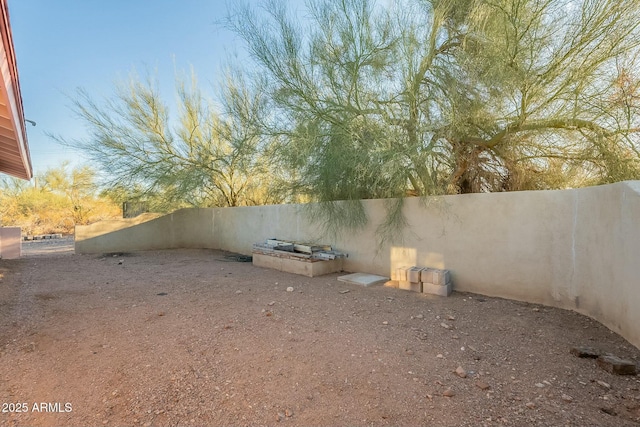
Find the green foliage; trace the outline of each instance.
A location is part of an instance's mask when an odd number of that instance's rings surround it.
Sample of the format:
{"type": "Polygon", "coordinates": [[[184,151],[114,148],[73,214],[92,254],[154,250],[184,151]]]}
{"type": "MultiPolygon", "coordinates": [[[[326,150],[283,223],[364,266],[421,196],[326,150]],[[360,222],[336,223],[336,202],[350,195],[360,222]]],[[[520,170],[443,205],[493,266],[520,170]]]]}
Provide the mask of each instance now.
{"type": "Polygon", "coordinates": [[[73,233],[75,225],[85,225],[97,221],[122,216],[119,207],[110,200],[96,196],[95,172],[87,167],[79,167],[69,170],[66,163],[59,167],[50,169],[34,178],[36,185],[32,186],[29,182],[8,177],[0,179],[0,224],[7,226],[21,226],[24,234],[73,233]]]}
{"type": "MultiPolygon", "coordinates": [[[[269,2],[266,18],[245,5],[230,12],[226,25],[243,39],[256,64],[268,108],[263,109],[263,133],[275,137],[275,160],[290,172],[290,190],[320,203],[317,219],[329,214],[336,224],[363,224],[363,208],[335,211],[331,201],[490,191],[563,188],[640,178],[639,132],[640,80],[637,74],[640,51],[640,3],[633,0],[398,0],[385,7],[367,0],[317,1],[309,2],[305,21],[291,14],[282,2],[269,2]]],[[[391,204],[382,232],[404,221],[396,204],[391,204]]]]}
{"type": "Polygon", "coordinates": [[[174,126],[170,120],[168,107],[162,100],[157,89],[157,84],[151,81],[143,82],[133,76],[128,84],[121,84],[112,98],[97,103],[85,90],[79,90],[73,109],[85,123],[90,133],[89,139],[69,141],[57,136],[57,141],[81,150],[106,174],[108,184],[120,198],[151,201],[156,210],[165,211],[182,207],[237,206],[282,201],[275,192],[271,192],[262,136],[254,128],[255,116],[262,103],[260,93],[251,89],[240,75],[229,70],[221,92],[222,108],[217,108],[200,90],[194,77],[188,82],[178,80],[179,115],[174,126]]]}
{"type": "MultiPolygon", "coordinates": [[[[232,206],[289,202],[318,202],[311,215],[320,224],[360,228],[369,221],[360,200],[477,192],[564,188],[640,178],[640,2],[633,0],[398,0],[376,5],[372,0],[309,0],[306,10],[294,15],[282,1],[270,0],[259,13],[249,5],[235,5],[225,24],[241,38],[255,63],[230,69],[222,76],[216,103],[205,96],[194,81],[178,81],[179,115],[172,121],[154,83],[135,78],[119,87],[114,97],[97,102],[86,91],[79,91],[74,108],[92,134],[85,141],[60,141],[82,150],[109,177],[110,194],[120,200],[144,200],[160,211],[186,206],[232,206]]],[[[392,236],[405,225],[401,202],[388,202],[387,219],[378,225],[379,235],[392,236]]]]}
{"type": "Polygon", "coordinates": [[[570,183],[574,167],[580,166],[593,183],[638,177],[638,78],[630,73],[637,68],[640,5],[636,1],[592,0],[501,0],[493,2],[464,0],[396,1],[389,8],[375,7],[369,0],[347,0],[338,2],[318,1],[309,4],[307,27],[302,27],[281,3],[271,2],[269,19],[261,19],[249,8],[241,8],[229,17],[228,26],[239,33],[260,69],[265,92],[269,93],[268,132],[281,136],[281,159],[287,167],[299,169],[295,188],[306,190],[312,199],[327,200],[486,191],[548,188],[565,180],[570,183]],[[554,164],[561,159],[566,160],[563,169],[554,164]],[[525,178],[533,169],[536,179],[525,178]]]}

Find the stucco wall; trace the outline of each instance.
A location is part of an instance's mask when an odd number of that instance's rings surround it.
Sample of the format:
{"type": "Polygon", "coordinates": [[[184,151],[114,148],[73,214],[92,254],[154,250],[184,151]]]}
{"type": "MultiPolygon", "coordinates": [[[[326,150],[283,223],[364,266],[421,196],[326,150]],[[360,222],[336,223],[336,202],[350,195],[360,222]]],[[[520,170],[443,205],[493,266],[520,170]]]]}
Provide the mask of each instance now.
{"type": "Polygon", "coordinates": [[[144,214],[134,218],[104,221],[85,226],[75,226],[75,253],[105,253],[177,248],[214,248],[213,227],[214,209],[182,209],[163,216],[144,214]]]}
{"type": "Polygon", "coordinates": [[[640,282],[640,181],[632,181],[603,186],[572,190],[498,193],[447,196],[425,200],[414,198],[405,199],[403,211],[409,225],[391,241],[380,246],[376,232],[384,217],[385,207],[390,201],[369,199],[363,203],[370,221],[364,229],[343,233],[336,237],[320,235],[319,228],[307,222],[300,205],[284,205],[253,207],[181,210],[131,227],[109,230],[113,225],[98,224],[76,228],[76,253],[88,253],[186,247],[214,248],[249,254],[253,243],[273,238],[326,243],[349,254],[344,266],[347,271],[368,272],[389,276],[395,268],[406,264],[451,269],[455,289],[572,309],[596,318],[640,348],[640,309],[640,282]]]}
{"type": "Polygon", "coordinates": [[[21,243],[22,239],[20,227],[0,227],[0,258],[9,259],[15,259],[21,257],[21,243]]]}

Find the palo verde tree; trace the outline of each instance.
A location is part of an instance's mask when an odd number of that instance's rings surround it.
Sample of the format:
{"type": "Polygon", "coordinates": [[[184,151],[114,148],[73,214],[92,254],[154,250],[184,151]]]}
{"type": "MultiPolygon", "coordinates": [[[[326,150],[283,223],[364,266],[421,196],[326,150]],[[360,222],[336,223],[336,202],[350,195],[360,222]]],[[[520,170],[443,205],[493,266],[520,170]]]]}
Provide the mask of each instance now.
{"type": "Polygon", "coordinates": [[[500,0],[471,2],[468,11],[444,10],[446,34],[466,32],[462,47],[456,50],[454,65],[445,71],[443,81],[447,83],[440,97],[426,108],[442,111],[446,118],[432,133],[443,143],[448,155],[443,161],[450,174],[448,179],[449,191],[470,192],[566,187],[640,178],[638,78],[632,75],[638,64],[640,3],[634,1],[590,0],[500,0]]]}
{"type": "Polygon", "coordinates": [[[252,90],[239,74],[230,71],[223,82],[219,105],[206,98],[193,77],[189,84],[178,80],[177,87],[179,116],[173,122],[169,116],[169,107],[160,97],[156,82],[132,77],[130,81],[117,87],[115,97],[97,102],[86,90],[79,90],[72,107],[87,126],[89,137],[77,140],[56,139],[62,143],[80,150],[102,171],[108,185],[123,199],[123,191],[135,198],[150,198],[154,208],[161,211],[187,206],[205,207],[218,206],[236,206],[278,202],[277,193],[271,191],[266,171],[263,138],[254,128],[254,116],[261,103],[260,93],[252,90]]]}
{"type": "Polygon", "coordinates": [[[277,158],[297,173],[293,187],[315,201],[455,193],[565,187],[640,177],[638,142],[638,74],[640,2],[628,0],[398,0],[385,7],[366,0],[316,1],[308,2],[307,20],[300,20],[280,2],[268,2],[266,18],[249,7],[240,7],[228,16],[227,25],[243,39],[257,65],[264,92],[268,94],[269,106],[262,121],[265,134],[278,136],[277,158]]]}

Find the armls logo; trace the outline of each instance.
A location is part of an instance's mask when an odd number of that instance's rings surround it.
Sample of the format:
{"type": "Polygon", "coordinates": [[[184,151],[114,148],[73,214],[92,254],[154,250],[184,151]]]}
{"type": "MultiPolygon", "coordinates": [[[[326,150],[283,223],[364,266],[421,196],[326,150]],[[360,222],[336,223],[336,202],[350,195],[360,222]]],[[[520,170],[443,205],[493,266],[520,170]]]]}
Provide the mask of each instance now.
{"type": "Polygon", "coordinates": [[[72,404],[68,402],[67,403],[55,402],[40,402],[38,403],[34,403],[32,407],[32,412],[51,413],[65,413],[72,412],[72,404]]]}

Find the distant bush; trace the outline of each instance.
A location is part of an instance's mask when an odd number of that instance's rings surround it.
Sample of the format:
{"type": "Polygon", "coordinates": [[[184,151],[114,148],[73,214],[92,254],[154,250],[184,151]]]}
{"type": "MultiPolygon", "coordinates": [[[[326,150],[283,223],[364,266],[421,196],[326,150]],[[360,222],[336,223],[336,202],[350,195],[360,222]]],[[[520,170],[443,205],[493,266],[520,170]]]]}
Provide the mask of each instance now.
{"type": "Polygon", "coordinates": [[[76,168],[68,172],[65,163],[61,167],[48,170],[36,178],[34,184],[12,178],[0,179],[0,226],[20,226],[24,235],[31,235],[55,233],[73,234],[75,225],[84,225],[106,219],[121,217],[120,206],[107,197],[103,197],[97,194],[98,187],[94,181],[95,173],[87,167],[76,168]]]}

